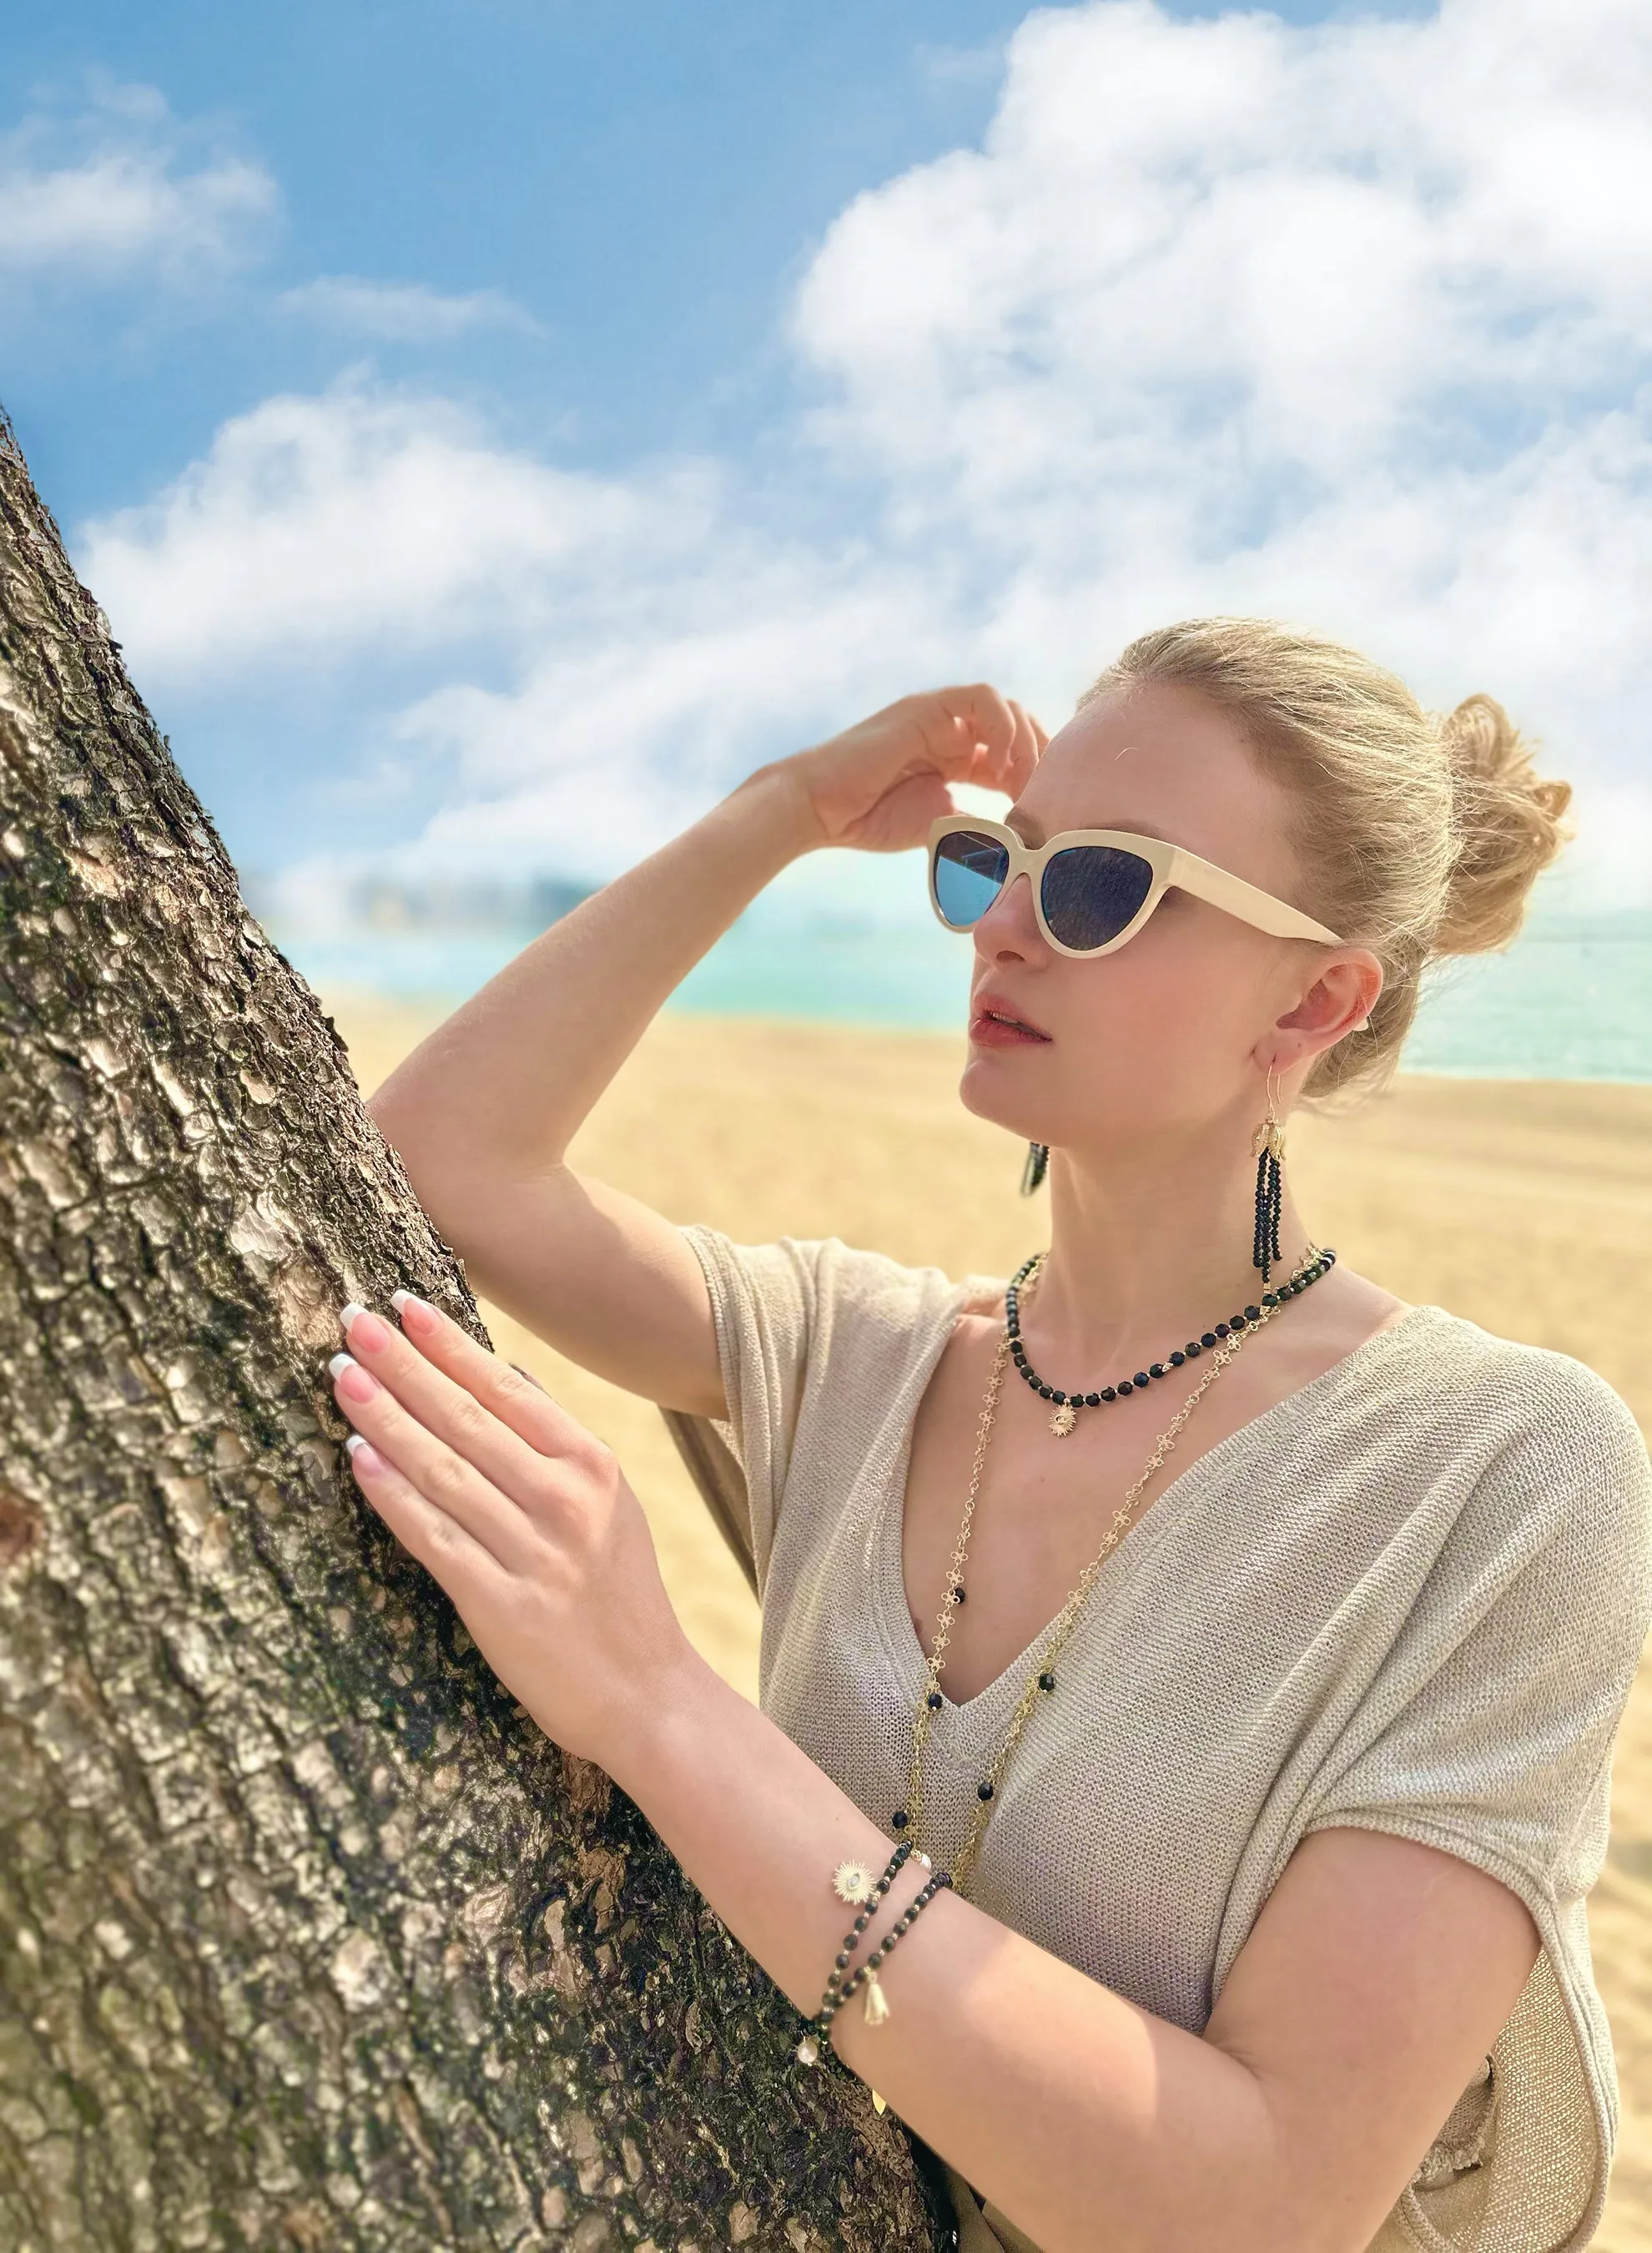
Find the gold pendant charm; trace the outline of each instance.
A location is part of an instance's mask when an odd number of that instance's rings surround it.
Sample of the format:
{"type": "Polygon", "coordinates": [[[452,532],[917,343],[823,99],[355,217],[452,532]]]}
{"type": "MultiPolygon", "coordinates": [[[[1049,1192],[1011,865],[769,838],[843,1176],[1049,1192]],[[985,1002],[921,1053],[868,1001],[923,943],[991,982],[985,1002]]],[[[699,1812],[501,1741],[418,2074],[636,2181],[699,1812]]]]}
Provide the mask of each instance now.
{"type": "Polygon", "coordinates": [[[1050,1417],[1049,1428],[1054,1435],[1061,1437],[1070,1434],[1077,1426],[1077,1414],[1070,1402],[1064,1402],[1055,1407],[1050,1417]]]}
{"type": "Polygon", "coordinates": [[[866,1991],[864,2005],[864,2016],[868,2025],[880,2026],[889,2015],[889,2008],[876,1972],[868,1969],[866,1977],[866,1991]]]}
{"type": "Polygon", "coordinates": [[[833,1887],[840,1899],[847,1903],[859,1904],[868,1901],[875,1882],[873,1872],[866,1864],[852,1859],[847,1859],[839,1865],[833,1875],[833,1887]]]}
{"type": "Polygon", "coordinates": [[[886,2101],[875,2089],[872,2092],[872,2098],[875,2108],[877,2113],[881,2114],[887,2109],[886,2101]]]}

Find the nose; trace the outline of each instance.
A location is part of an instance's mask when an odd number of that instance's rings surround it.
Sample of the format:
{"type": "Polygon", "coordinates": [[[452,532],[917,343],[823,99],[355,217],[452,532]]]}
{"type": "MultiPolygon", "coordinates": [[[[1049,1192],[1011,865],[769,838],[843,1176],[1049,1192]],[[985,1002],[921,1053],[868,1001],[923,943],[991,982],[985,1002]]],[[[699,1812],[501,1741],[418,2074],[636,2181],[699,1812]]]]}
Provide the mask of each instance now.
{"type": "Polygon", "coordinates": [[[985,962],[1002,963],[1029,959],[1047,951],[1035,911],[1030,876],[1023,871],[1004,888],[974,927],[974,942],[979,957],[985,962]]]}

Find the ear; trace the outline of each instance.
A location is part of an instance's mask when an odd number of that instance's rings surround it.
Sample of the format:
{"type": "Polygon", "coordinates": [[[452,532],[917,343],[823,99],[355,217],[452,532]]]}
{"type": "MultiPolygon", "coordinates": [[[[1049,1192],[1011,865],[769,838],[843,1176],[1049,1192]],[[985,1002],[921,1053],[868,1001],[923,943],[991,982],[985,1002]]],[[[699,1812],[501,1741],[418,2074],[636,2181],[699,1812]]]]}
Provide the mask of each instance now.
{"type": "Polygon", "coordinates": [[[1286,1076],[1313,1060],[1365,1023],[1380,994],[1384,980],[1382,965],[1370,950],[1349,948],[1323,962],[1315,979],[1293,1008],[1276,1020],[1270,1061],[1275,1071],[1286,1076]]]}

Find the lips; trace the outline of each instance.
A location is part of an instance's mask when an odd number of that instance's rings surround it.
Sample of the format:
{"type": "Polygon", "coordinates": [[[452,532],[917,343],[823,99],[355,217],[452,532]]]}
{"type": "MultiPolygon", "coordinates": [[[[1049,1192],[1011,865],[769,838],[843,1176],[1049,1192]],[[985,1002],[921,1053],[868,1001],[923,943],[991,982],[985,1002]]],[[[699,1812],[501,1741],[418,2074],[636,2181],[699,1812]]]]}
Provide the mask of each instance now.
{"type": "Polygon", "coordinates": [[[986,992],[977,998],[969,1037],[980,1045],[999,1047],[1049,1043],[1051,1036],[1021,1015],[1007,997],[986,992]]]}

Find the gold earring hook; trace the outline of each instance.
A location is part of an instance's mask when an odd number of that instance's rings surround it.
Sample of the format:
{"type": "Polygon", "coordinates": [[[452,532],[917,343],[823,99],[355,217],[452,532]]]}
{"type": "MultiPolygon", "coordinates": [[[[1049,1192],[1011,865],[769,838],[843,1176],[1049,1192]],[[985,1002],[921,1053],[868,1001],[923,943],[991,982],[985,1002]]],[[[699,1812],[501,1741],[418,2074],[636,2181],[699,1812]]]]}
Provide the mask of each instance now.
{"type": "Polygon", "coordinates": [[[1267,1071],[1266,1089],[1267,1117],[1258,1128],[1253,1138],[1253,1154],[1259,1156],[1265,1149],[1270,1150],[1276,1160],[1282,1158],[1285,1146],[1284,1130],[1278,1115],[1278,1100],[1275,1090],[1275,1066],[1270,1063],[1267,1071]]]}

